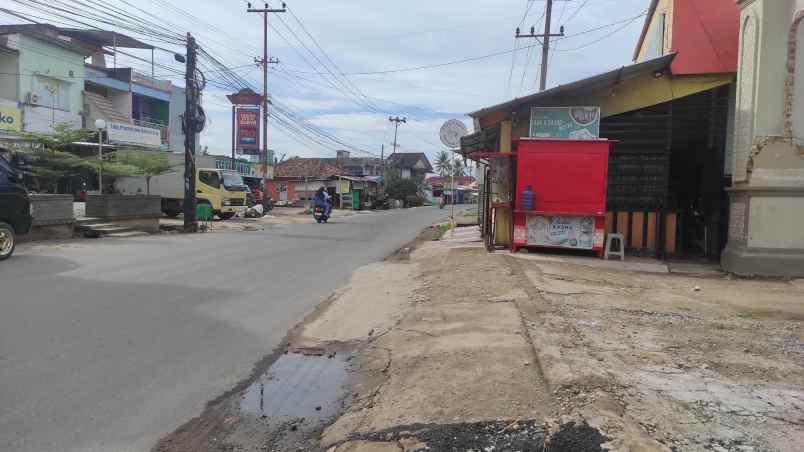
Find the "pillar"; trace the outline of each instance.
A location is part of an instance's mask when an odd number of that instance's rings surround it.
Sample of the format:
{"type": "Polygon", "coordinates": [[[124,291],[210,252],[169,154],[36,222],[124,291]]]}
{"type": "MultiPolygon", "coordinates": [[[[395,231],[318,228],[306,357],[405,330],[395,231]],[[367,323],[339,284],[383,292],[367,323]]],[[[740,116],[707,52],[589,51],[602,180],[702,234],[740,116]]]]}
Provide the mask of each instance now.
{"type": "Polygon", "coordinates": [[[804,129],[804,50],[804,0],[737,0],[741,11],[737,96],[734,129],[734,153],[732,186],[729,190],[730,202],[730,216],[728,242],[722,257],[723,268],[734,273],[770,276],[804,277],[804,129]]]}

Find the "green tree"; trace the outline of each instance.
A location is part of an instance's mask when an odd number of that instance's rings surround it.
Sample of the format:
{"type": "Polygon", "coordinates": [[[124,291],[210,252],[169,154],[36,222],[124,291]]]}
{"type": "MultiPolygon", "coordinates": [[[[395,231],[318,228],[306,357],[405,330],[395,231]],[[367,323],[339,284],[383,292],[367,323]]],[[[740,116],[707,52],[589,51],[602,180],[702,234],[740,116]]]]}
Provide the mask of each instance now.
{"type": "Polygon", "coordinates": [[[435,161],[435,168],[437,173],[441,176],[445,176],[449,175],[452,171],[453,166],[450,160],[449,155],[447,151],[442,150],[438,154],[435,161]]]}
{"type": "Polygon", "coordinates": [[[455,176],[465,176],[466,173],[465,162],[461,162],[461,160],[457,158],[456,158],[453,163],[452,168],[452,174],[455,176]]]}
{"type": "Polygon", "coordinates": [[[418,197],[418,190],[419,188],[415,180],[411,179],[395,178],[387,182],[386,189],[386,193],[390,198],[395,199],[406,200],[410,197],[418,197]]]}
{"type": "MultiPolygon", "coordinates": [[[[17,151],[32,157],[26,160],[26,167],[29,175],[33,176],[37,190],[42,191],[43,185],[50,188],[55,194],[58,190],[58,182],[64,178],[76,176],[88,171],[97,173],[102,166],[103,174],[110,176],[127,176],[145,174],[143,166],[134,164],[130,161],[120,161],[114,158],[115,152],[104,152],[104,161],[100,162],[95,151],[85,155],[81,155],[81,147],[75,143],[91,141],[95,136],[97,132],[73,128],[71,124],[63,123],[55,125],[53,134],[27,132],[20,134],[21,137],[36,144],[29,150],[17,151]]],[[[152,175],[156,175],[153,171],[149,170],[152,175]]]]}
{"type": "Polygon", "coordinates": [[[58,184],[61,179],[78,175],[84,170],[93,170],[95,166],[72,151],[77,147],[72,143],[87,141],[94,132],[75,129],[70,124],[57,124],[54,128],[54,133],[50,134],[27,132],[18,134],[24,139],[35,144],[30,149],[17,152],[31,156],[26,161],[26,168],[28,175],[33,176],[37,191],[41,191],[46,187],[51,189],[54,193],[58,191],[58,184]]]}
{"type": "Polygon", "coordinates": [[[146,194],[150,195],[150,182],[152,177],[161,175],[170,172],[172,168],[168,158],[163,152],[136,149],[136,150],[117,151],[116,156],[116,162],[119,166],[118,170],[129,174],[118,174],[121,175],[140,175],[145,177],[146,183],[146,194]]]}

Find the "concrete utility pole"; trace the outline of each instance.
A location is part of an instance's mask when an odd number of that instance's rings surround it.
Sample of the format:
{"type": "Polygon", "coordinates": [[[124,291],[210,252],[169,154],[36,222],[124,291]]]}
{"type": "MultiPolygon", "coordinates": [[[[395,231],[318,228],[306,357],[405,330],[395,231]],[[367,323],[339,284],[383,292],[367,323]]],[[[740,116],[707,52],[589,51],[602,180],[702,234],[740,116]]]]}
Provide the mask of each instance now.
{"type": "Polygon", "coordinates": [[[184,221],[183,225],[185,232],[196,232],[197,228],[196,215],[196,178],[195,155],[195,140],[197,131],[197,114],[199,87],[196,77],[197,72],[196,63],[197,47],[194,39],[191,34],[187,33],[186,67],[185,80],[185,91],[186,103],[183,121],[185,140],[185,173],[184,200],[183,205],[184,221]]]}
{"type": "Polygon", "coordinates": [[[282,3],[282,9],[270,9],[266,2],[263,9],[254,9],[249,2],[247,12],[263,14],[264,36],[264,45],[263,58],[254,60],[263,66],[263,134],[262,161],[263,193],[263,202],[268,199],[267,175],[268,159],[268,107],[269,103],[268,96],[268,65],[280,63],[278,59],[268,57],[268,13],[281,13],[286,12],[286,4],[282,3]]]}
{"type": "Polygon", "coordinates": [[[551,34],[551,20],[553,0],[546,0],[545,29],[543,34],[535,34],[535,27],[531,27],[530,34],[524,35],[520,34],[520,28],[517,27],[516,32],[516,38],[542,38],[542,54],[540,80],[540,91],[544,91],[546,87],[546,83],[548,64],[550,40],[550,37],[557,37],[564,36],[564,27],[561,25],[559,34],[551,34]]]}
{"type": "Polygon", "coordinates": [[[396,152],[398,146],[397,141],[397,139],[399,123],[406,123],[406,119],[405,117],[401,118],[397,116],[395,117],[389,117],[389,121],[395,123],[395,130],[393,146],[392,154],[396,152]]]}

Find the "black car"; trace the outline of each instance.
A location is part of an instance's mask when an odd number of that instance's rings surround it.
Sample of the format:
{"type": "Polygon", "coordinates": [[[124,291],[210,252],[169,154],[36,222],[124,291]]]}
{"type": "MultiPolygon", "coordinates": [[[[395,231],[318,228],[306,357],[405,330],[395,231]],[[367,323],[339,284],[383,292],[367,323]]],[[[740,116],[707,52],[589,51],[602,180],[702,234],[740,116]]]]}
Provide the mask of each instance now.
{"type": "Polygon", "coordinates": [[[0,155],[0,260],[4,260],[12,256],[16,243],[16,237],[20,234],[25,234],[29,232],[32,224],[30,201],[26,190],[19,182],[19,177],[7,160],[0,155]]]}

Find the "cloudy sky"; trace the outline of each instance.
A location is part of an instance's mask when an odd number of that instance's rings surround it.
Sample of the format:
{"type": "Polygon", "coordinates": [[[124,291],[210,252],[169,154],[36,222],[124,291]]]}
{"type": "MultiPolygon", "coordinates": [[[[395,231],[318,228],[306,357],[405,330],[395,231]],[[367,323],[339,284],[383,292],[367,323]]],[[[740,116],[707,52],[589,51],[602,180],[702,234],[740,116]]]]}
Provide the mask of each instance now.
{"type": "MultiPolygon", "coordinates": [[[[395,131],[387,116],[407,116],[408,122],[399,126],[400,151],[423,151],[432,156],[442,148],[438,136],[439,127],[446,119],[459,118],[471,128],[467,112],[537,91],[541,50],[529,39],[514,40],[515,27],[543,29],[545,0],[409,0],[402,3],[374,0],[286,0],[290,12],[270,16],[269,55],[281,61],[270,67],[269,92],[284,107],[353,147],[377,155],[383,143],[389,152],[395,131]],[[467,59],[472,61],[440,65],[467,59]]],[[[564,24],[567,37],[554,42],[549,64],[548,87],[568,82],[628,64],[644,18],[636,17],[645,11],[650,0],[555,0],[553,10],[553,30],[564,24]]],[[[197,37],[199,44],[255,87],[262,89],[261,70],[253,64],[253,57],[262,54],[262,16],[247,12],[245,0],[136,0],[137,7],[197,37]]],[[[204,104],[210,121],[200,140],[212,153],[225,154],[231,150],[231,108],[217,74],[206,74],[213,82],[206,86],[204,104]]],[[[333,156],[336,145],[323,146],[288,132],[274,121],[269,127],[269,144],[281,156],[333,156]]],[[[183,69],[166,54],[156,58],[178,69],[183,69]]],[[[132,1],[108,0],[104,3],[134,5],[132,1]]],[[[143,62],[131,61],[136,68],[145,66],[143,62]]]]}

